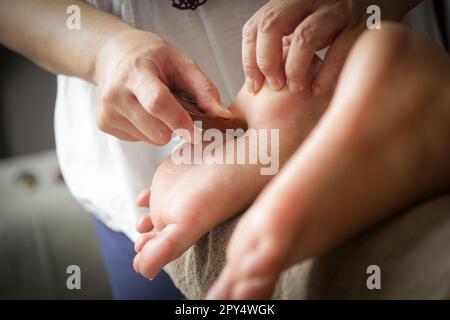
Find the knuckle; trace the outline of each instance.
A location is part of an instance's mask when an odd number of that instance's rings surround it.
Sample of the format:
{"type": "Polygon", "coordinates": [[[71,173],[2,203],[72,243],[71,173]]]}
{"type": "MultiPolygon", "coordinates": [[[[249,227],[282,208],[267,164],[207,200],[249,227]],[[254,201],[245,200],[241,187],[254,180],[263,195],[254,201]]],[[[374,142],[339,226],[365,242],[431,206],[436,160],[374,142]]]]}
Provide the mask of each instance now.
{"type": "Polygon", "coordinates": [[[119,97],[119,91],[114,87],[112,86],[107,88],[100,93],[100,100],[102,104],[112,104],[116,103],[119,97]]]}
{"type": "Polygon", "coordinates": [[[131,54],[127,61],[123,63],[122,72],[126,75],[138,75],[143,69],[147,69],[157,73],[158,69],[158,65],[161,60],[168,55],[167,48],[164,46],[156,45],[156,46],[131,54]]]}
{"type": "Polygon", "coordinates": [[[103,107],[99,112],[98,117],[100,119],[104,122],[106,123],[110,123],[113,120],[114,116],[114,112],[108,108],[107,107],[103,107]]]}
{"type": "Polygon", "coordinates": [[[188,121],[189,120],[185,117],[183,113],[178,113],[178,114],[174,116],[173,121],[173,127],[176,128],[174,129],[183,128],[187,127],[188,121]]]}
{"type": "Polygon", "coordinates": [[[292,41],[297,44],[300,48],[312,48],[317,45],[316,44],[317,40],[317,35],[316,28],[311,24],[313,23],[307,23],[299,26],[294,32],[292,41]]]}
{"type": "Polygon", "coordinates": [[[295,80],[300,80],[301,75],[301,71],[300,64],[296,63],[293,64],[288,66],[286,66],[286,76],[288,79],[295,80]]]}
{"type": "Polygon", "coordinates": [[[257,58],[257,64],[260,70],[265,74],[269,73],[273,70],[278,66],[277,62],[273,58],[265,56],[258,55],[257,58]]]}
{"type": "Polygon", "coordinates": [[[252,21],[247,21],[244,25],[242,31],[242,36],[244,43],[247,43],[251,42],[255,40],[255,23],[252,21]]]}
{"type": "Polygon", "coordinates": [[[198,63],[194,60],[190,58],[185,58],[183,62],[183,64],[186,68],[195,69],[199,68],[198,63]]]}
{"type": "Polygon", "coordinates": [[[123,67],[125,73],[137,73],[144,68],[148,68],[152,66],[151,64],[151,60],[149,57],[154,55],[149,51],[145,51],[147,52],[140,52],[140,53],[133,56],[125,63],[123,67]]]}
{"type": "Polygon", "coordinates": [[[160,114],[164,107],[167,96],[169,93],[167,88],[157,88],[159,89],[154,89],[148,96],[148,97],[145,102],[144,109],[152,114],[160,114]]]}
{"type": "Polygon", "coordinates": [[[243,67],[245,71],[250,72],[257,68],[255,61],[255,59],[254,57],[252,58],[248,56],[244,56],[242,61],[243,67]]]}
{"type": "Polygon", "coordinates": [[[171,48],[169,44],[164,40],[160,39],[161,40],[158,40],[157,44],[150,49],[149,54],[150,56],[154,56],[157,57],[163,55],[167,55],[171,51],[170,48],[171,48]]]}
{"type": "Polygon", "coordinates": [[[269,11],[265,13],[258,19],[258,29],[262,32],[269,32],[276,28],[280,19],[279,13],[275,11],[269,11]]]}
{"type": "Polygon", "coordinates": [[[211,81],[205,80],[204,84],[202,86],[203,90],[209,95],[218,95],[218,90],[215,85],[210,82],[211,81]]]}
{"type": "Polygon", "coordinates": [[[96,120],[96,124],[99,130],[101,130],[103,132],[108,133],[109,128],[107,124],[107,122],[103,117],[99,115],[96,120]]]}

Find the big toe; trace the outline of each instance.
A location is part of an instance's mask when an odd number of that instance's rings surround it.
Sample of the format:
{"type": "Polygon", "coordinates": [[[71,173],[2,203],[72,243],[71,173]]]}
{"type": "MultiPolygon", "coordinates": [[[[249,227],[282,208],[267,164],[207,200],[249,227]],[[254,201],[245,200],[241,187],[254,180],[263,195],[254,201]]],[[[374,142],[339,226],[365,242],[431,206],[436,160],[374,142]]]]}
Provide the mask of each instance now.
{"type": "Polygon", "coordinates": [[[234,254],[230,252],[228,262],[225,268],[211,289],[207,297],[210,299],[269,299],[278,279],[280,273],[284,265],[284,261],[283,256],[275,244],[271,244],[264,240],[260,241],[256,240],[256,245],[247,246],[247,252],[241,252],[234,254]]]}
{"type": "Polygon", "coordinates": [[[196,236],[191,232],[187,226],[180,224],[171,224],[166,226],[157,234],[146,242],[142,248],[139,255],[138,268],[140,273],[147,278],[153,279],[156,275],[164,266],[178,257],[192,245],[195,243],[196,236]]]}

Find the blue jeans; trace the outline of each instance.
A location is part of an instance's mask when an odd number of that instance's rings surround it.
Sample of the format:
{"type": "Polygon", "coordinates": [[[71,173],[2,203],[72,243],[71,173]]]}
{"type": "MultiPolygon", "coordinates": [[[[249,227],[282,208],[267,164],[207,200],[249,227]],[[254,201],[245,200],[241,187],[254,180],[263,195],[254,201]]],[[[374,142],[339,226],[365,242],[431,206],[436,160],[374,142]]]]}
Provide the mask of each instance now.
{"type": "Polygon", "coordinates": [[[108,274],[113,293],[114,299],[171,299],[176,300],[185,298],[176,287],[166,272],[162,271],[151,281],[143,277],[134,271],[132,264],[135,255],[133,242],[123,233],[114,231],[109,228],[97,218],[93,217],[96,232],[102,253],[103,258],[108,274]]]}

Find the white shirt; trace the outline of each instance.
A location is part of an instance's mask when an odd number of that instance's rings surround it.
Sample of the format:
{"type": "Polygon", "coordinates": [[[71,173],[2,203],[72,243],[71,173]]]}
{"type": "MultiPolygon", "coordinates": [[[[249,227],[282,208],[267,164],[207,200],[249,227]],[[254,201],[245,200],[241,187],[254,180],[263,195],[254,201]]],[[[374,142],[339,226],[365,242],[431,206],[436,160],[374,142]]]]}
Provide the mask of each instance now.
{"type": "MultiPolygon", "coordinates": [[[[138,235],[134,229],[136,220],[146,210],[136,207],[135,198],[141,190],[151,185],[152,177],[159,164],[169,153],[173,147],[173,143],[163,147],[157,147],[141,142],[125,142],[103,133],[96,126],[97,100],[97,87],[81,79],[59,75],[55,117],[55,130],[57,153],[63,175],[70,190],[89,212],[93,213],[112,229],[124,232],[131,239],[135,241],[138,235]]],[[[241,66],[241,34],[243,25],[266,1],[261,0],[241,1],[219,0],[210,0],[193,11],[173,8],[171,0],[141,0],[137,1],[123,0],[89,0],[91,4],[102,10],[112,13],[136,28],[156,33],[184,51],[188,55],[197,61],[201,68],[219,89],[223,101],[226,106],[236,94],[243,84],[243,72],[241,66]]]]}
{"type": "MultiPolygon", "coordinates": [[[[70,190],[86,209],[97,216],[112,229],[123,232],[135,242],[138,235],[134,229],[136,220],[146,210],[138,208],[135,204],[135,198],[142,189],[150,186],[153,174],[161,161],[167,156],[173,147],[173,143],[163,147],[157,147],[139,142],[124,142],[99,131],[96,126],[97,100],[97,90],[95,86],[80,79],[59,75],[55,115],[55,131],[57,151],[61,169],[70,190]]],[[[262,0],[209,0],[194,11],[174,9],[170,0],[88,0],[91,4],[102,10],[112,13],[136,28],[157,33],[196,60],[202,69],[220,90],[223,102],[226,106],[237,93],[243,83],[243,73],[241,65],[241,31],[244,24],[266,1],[262,0]]],[[[414,13],[419,18],[420,30],[435,36],[437,31],[435,20],[425,24],[420,16],[430,16],[430,7],[428,3],[414,13]]]]}

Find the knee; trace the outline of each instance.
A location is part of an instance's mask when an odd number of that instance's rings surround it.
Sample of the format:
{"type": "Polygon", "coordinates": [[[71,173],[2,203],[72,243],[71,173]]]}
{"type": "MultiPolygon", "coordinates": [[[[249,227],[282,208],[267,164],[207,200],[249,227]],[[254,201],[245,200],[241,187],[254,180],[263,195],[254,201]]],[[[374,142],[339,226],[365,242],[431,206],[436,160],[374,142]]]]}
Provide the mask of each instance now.
{"type": "Polygon", "coordinates": [[[363,33],[354,45],[350,53],[340,79],[338,87],[340,92],[349,93],[344,96],[354,96],[354,88],[359,88],[358,92],[364,96],[367,93],[396,82],[397,78],[404,72],[404,66],[411,48],[412,42],[412,32],[399,24],[395,23],[384,23],[381,30],[369,30],[363,33]]]}
{"type": "Polygon", "coordinates": [[[430,89],[446,79],[450,79],[448,71],[449,61],[447,52],[429,39],[398,23],[384,22],[381,30],[367,30],[360,37],[352,49],[347,65],[347,81],[359,74],[370,84],[375,84],[378,89],[381,83],[388,88],[394,88],[398,85],[404,89],[419,90],[424,84],[428,84],[430,89]]]}
{"type": "Polygon", "coordinates": [[[385,45],[390,47],[394,47],[400,45],[406,45],[408,41],[415,34],[411,29],[398,22],[382,22],[382,29],[369,30],[365,30],[360,37],[359,41],[373,42],[377,44],[385,45]]]}
{"type": "Polygon", "coordinates": [[[384,22],[381,30],[368,30],[363,33],[358,40],[351,53],[357,56],[362,55],[370,57],[368,61],[372,62],[364,68],[367,72],[367,69],[379,68],[392,70],[400,61],[404,60],[411,48],[410,48],[413,42],[414,33],[406,27],[398,23],[388,22],[384,22]]]}

